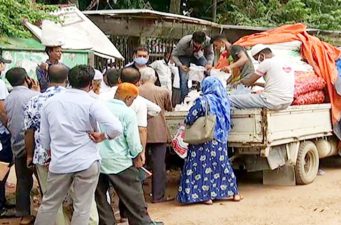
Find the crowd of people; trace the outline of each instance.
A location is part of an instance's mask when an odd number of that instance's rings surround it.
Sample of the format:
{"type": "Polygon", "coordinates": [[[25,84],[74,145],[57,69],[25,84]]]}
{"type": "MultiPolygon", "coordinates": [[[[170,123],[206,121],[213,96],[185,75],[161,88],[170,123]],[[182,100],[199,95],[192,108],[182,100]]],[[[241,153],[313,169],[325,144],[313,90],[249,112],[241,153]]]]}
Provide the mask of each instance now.
{"type": "MultiPolygon", "coordinates": [[[[30,211],[30,194],[33,183],[33,173],[37,176],[43,197],[34,225],[58,225],[71,224],[62,206],[63,201],[67,195],[71,196],[73,203],[72,225],[96,224],[105,225],[117,224],[111,205],[112,197],[107,195],[112,186],[118,196],[121,222],[126,221],[132,225],[141,225],[164,224],[152,220],[148,213],[142,184],[149,172],[143,167],[147,163],[152,172],[151,203],[158,203],[175,200],[166,194],[167,177],[165,158],[170,138],[166,124],[165,111],[171,111],[178,104],[182,102],[188,93],[188,74],[190,62],[205,67],[206,78],[201,83],[201,96],[197,98],[189,111],[184,123],[189,126],[207,113],[217,116],[217,120],[214,129],[214,140],[201,144],[190,144],[187,157],[184,161],[177,198],[179,202],[184,204],[197,203],[212,204],[216,200],[240,201],[243,197],[239,194],[236,178],[230,163],[227,148],[227,142],[231,121],[230,114],[231,106],[236,108],[265,107],[272,109],[282,109],[290,105],[293,95],[293,75],[290,67],[274,56],[270,47],[262,45],[255,46],[251,52],[254,59],[261,63],[255,72],[250,56],[243,47],[230,44],[224,36],[209,37],[203,32],[199,31],[182,38],[173,50],[165,52],[163,59],[149,63],[149,50],[144,47],[138,47],[134,52],[133,61],[122,69],[106,68],[104,74],[86,65],[79,65],[69,68],[61,62],[62,50],[60,46],[47,47],[46,52],[49,59],[37,67],[37,81],[29,77],[24,68],[17,67],[11,68],[6,72],[5,77],[13,88],[9,93],[3,81],[0,78],[0,138],[2,146],[0,153],[0,160],[14,164],[17,178],[15,216],[21,217],[21,224],[30,224],[34,219],[30,211]],[[257,85],[256,81],[262,76],[265,80],[263,93],[229,96],[220,80],[209,75],[212,67],[233,74],[227,82],[233,85],[242,84],[248,86],[257,85]],[[219,57],[215,59],[215,52],[219,52],[219,57]]],[[[5,196],[5,185],[8,174],[0,183],[0,208],[1,216],[10,216],[10,211],[5,196]]],[[[0,71],[4,71],[7,60],[0,57],[0,71]]]]}

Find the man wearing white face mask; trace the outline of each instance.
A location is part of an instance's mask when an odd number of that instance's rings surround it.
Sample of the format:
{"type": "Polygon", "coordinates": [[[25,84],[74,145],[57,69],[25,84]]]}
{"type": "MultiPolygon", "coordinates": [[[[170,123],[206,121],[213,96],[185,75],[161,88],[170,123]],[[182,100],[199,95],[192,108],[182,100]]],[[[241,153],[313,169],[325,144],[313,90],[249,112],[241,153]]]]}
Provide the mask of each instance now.
{"type": "Polygon", "coordinates": [[[266,108],[274,110],[279,110],[287,108],[292,103],[294,94],[294,69],[284,60],[275,56],[272,52],[270,47],[259,43],[252,48],[251,53],[254,59],[259,61],[260,64],[255,73],[252,74],[240,80],[240,82],[246,86],[251,86],[255,85],[264,86],[264,91],[259,94],[252,94],[232,95],[230,96],[231,106],[237,108],[243,109],[244,108],[266,108]],[[260,77],[264,77],[265,81],[265,84],[257,84],[256,82],[260,77]]]}
{"type": "MultiPolygon", "coordinates": [[[[150,66],[148,65],[149,57],[149,50],[145,47],[144,46],[140,46],[134,50],[133,58],[133,62],[130,63],[125,66],[126,67],[132,67],[139,70],[141,69],[150,66]]],[[[157,81],[156,79],[155,85],[160,86],[161,86],[158,73],[156,73],[157,81]]]]}
{"type": "Polygon", "coordinates": [[[208,72],[212,67],[214,57],[214,53],[212,45],[210,42],[210,38],[202,31],[196,31],[191,35],[187,35],[182,38],[178,43],[172,53],[172,58],[174,62],[179,68],[180,79],[181,97],[182,102],[189,92],[189,90],[187,85],[188,81],[188,75],[190,63],[192,63],[198,66],[204,66],[208,72]]]}
{"type": "Polygon", "coordinates": [[[220,52],[221,55],[225,55],[225,57],[220,60],[226,60],[226,62],[217,62],[225,65],[228,63],[230,64],[227,66],[222,66],[221,70],[228,73],[232,73],[232,76],[226,82],[232,84],[255,72],[250,56],[247,53],[245,48],[239,45],[233,45],[222,35],[218,35],[211,38],[211,42],[216,50],[220,52]]]}

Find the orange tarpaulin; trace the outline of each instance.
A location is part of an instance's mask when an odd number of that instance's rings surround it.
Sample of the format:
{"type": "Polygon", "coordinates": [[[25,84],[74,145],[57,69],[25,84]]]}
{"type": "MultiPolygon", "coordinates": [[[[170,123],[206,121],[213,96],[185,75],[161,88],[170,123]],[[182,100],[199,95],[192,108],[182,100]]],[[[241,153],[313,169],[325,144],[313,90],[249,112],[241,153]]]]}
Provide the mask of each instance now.
{"type": "Polygon", "coordinates": [[[233,44],[245,46],[253,46],[257,44],[271,44],[287,42],[298,40],[302,42],[301,51],[302,56],[313,68],[316,74],[321,77],[326,81],[329,98],[332,105],[332,114],[333,124],[340,120],[341,114],[341,97],[336,92],[334,85],[337,75],[337,70],[334,62],[341,57],[341,50],[327,43],[323,42],[316,37],[309,35],[306,31],[306,25],[298,23],[300,24],[287,25],[267,31],[243,37],[233,44]]]}

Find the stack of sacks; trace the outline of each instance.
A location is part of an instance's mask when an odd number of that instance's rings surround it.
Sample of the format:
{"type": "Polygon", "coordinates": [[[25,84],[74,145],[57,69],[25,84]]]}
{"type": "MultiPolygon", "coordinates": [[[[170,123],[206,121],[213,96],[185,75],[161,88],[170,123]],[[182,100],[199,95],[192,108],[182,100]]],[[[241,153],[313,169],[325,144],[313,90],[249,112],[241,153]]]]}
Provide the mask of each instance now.
{"type": "Polygon", "coordinates": [[[325,96],[323,90],[326,84],[324,80],[320,77],[318,77],[313,73],[315,72],[295,72],[295,85],[294,100],[292,104],[293,105],[299,105],[318,104],[323,103],[325,99],[325,96]]]}
{"type": "MultiPolygon", "coordinates": [[[[290,41],[292,42],[288,42],[273,44],[268,44],[272,51],[275,56],[280,58],[285,61],[290,63],[290,64],[294,69],[296,71],[313,71],[313,68],[309,64],[304,61],[302,56],[300,53],[302,42],[298,41],[290,41]]],[[[249,49],[248,53],[254,65],[254,66],[256,70],[259,64],[256,60],[254,60],[251,54],[251,52],[249,49]]]]}
{"type": "MultiPolygon", "coordinates": [[[[272,44],[268,44],[272,51],[275,56],[287,62],[293,67],[294,71],[297,71],[312,72],[313,70],[312,66],[308,64],[308,63],[304,61],[302,56],[300,53],[302,42],[298,41],[292,41],[288,42],[272,44]]],[[[251,52],[249,49],[248,53],[251,59],[254,66],[255,70],[257,70],[259,63],[255,60],[254,59],[251,54],[251,52]]],[[[256,86],[252,88],[253,93],[254,92],[259,93],[264,88],[257,86],[256,86]]],[[[259,83],[265,83],[265,81],[263,77],[256,81],[259,83]]]]}

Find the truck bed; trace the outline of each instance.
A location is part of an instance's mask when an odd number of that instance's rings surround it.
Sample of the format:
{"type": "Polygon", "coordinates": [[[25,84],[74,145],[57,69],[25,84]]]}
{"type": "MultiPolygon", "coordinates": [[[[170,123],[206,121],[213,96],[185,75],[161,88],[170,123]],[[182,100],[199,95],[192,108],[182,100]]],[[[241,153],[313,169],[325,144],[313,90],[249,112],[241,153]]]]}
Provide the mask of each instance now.
{"type": "MultiPolygon", "coordinates": [[[[330,104],[317,104],[315,105],[289,106],[286,110],[277,111],[273,111],[265,109],[245,109],[241,110],[237,109],[233,109],[231,114],[232,128],[229,134],[229,147],[257,147],[274,146],[289,143],[295,141],[310,139],[315,138],[332,135],[331,114],[330,112],[331,106],[330,104]]],[[[179,123],[182,123],[188,112],[168,112],[166,115],[167,126],[172,136],[176,133],[179,123]]]]}

